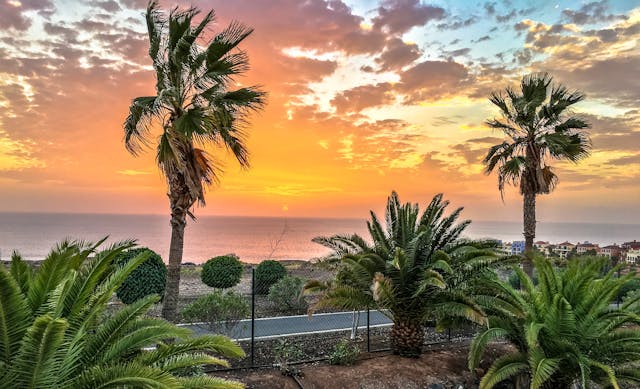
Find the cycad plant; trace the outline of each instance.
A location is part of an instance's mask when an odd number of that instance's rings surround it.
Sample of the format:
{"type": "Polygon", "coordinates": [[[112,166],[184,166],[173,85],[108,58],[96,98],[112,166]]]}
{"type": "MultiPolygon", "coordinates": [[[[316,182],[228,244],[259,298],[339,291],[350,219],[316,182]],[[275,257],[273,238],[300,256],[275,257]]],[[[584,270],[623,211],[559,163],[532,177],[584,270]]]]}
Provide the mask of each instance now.
{"type": "Polygon", "coordinates": [[[235,21],[220,32],[210,37],[208,33],[215,19],[213,11],[206,14],[199,22],[194,22],[200,12],[195,8],[182,9],[174,8],[167,15],[160,10],[156,1],[149,1],[146,17],[150,45],[149,52],[156,75],[156,95],[139,97],[132,100],[129,114],[124,124],[124,139],[127,150],[136,155],[156,140],[156,163],[167,180],[172,232],[169,254],[166,292],[163,303],[163,316],[170,321],[178,320],[177,306],[186,217],[193,216],[191,209],[196,203],[205,204],[205,188],[218,180],[221,173],[220,164],[205,151],[206,146],[221,147],[229,151],[242,167],[249,167],[245,128],[248,113],[261,109],[264,104],[265,93],[253,86],[237,88],[234,78],[246,72],[249,67],[247,54],[237,48],[254,30],[235,21]],[[152,136],[153,127],[159,127],[159,137],[152,136]]]}
{"type": "Polygon", "coordinates": [[[388,315],[394,322],[391,333],[391,345],[394,353],[415,358],[421,354],[424,337],[424,324],[429,320],[458,316],[479,323],[485,323],[485,315],[470,296],[452,288],[451,248],[467,253],[465,259],[492,262],[497,258],[495,252],[487,248],[476,249],[466,244],[464,249],[457,239],[470,222],[466,221],[455,224],[463,208],[456,210],[446,217],[444,213],[448,203],[441,194],[435,196],[422,215],[417,204],[402,204],[394,191],[388,199],[386,210],[386,224],[384,228],[375,213],[371,212],[371,220],[367,224],[370,235],[370,242],[357,235],[320,238],[313,240],[333,250],[331,257],[340,259],[341,266],[338,279],[331,283],[309,282],[306,290],[322,292],[315,309],[328,306],[352,309],[375,308],[388,315]]]}
{"type": "Polygon", "coordinates": [[[586,129],[590,126],[587,122],[571,113],[570,108],[584,99],[584,94],[576,91],[569,91],[565,86],[552,84],[552,77],[544,73],[525,76],[520,83],[520,92],[507,87],[504,91],[493,92],[490,97],[490,102],[499,108],[502,118],[487,121],[487,125],[503,132],[507,140],[490,148],[484,160],[487,175],[497,169],[498,175],[498,187],[502,195],[507,184],[519,185],[520,193],[523,197],[523,217],[526,259],[524,264],[526,273],[532,276],[531,258],[536,228],[536,219],[535,212],[537,195],[551,193],[559,180],[549,163],[555,160],[565,160],[576,163],[590,155],[591,142],[586,129]]]}
{"type": "Polygon", "coordinates": [[[145,312],[160,299],[157,295],[147,296],[110,315],[106,313],[108,303],[118,288],[130,273],[148,257],[148,253],[142,253],[121,266],[116,263],[119,253],[133,246],[133,242],[125,242],[97,251],[102,241],[91,245],[64,241],[50,253],[36,271],[17,254],[13,255],[9,272],[0,265],[0,388],[121,388],[125,387],[148,388],[242,388],[243,384],[208,376],[186,376],[185,371],[206,364],[229,365],[224,359],[209,354],[213,353],[226,357],[240,357],[244,354],[241,348],[224,336],[190,337],[190,331],[159,319],[144,316],[145,312]]]}
{"type": "Polygon", "coordinates": [[[616,278],[616,268],[603,275],[604,259],[582,259],[570,261],[565,270],[556,270],[546,259],[535,259],[535,266],[539,276],[537,285],[519,268],[515,269],[519,277],[521,289],[514,288],[504,281],[492,280],[486,286],[486,294],[482,299],[482,304],[489,315],[489,327],[472,341],[469,357],[469,368],[477,368],[487,343],[495,339],[505,339],[514,346],[514,351],[495,360],[480,382],[480,389],[490,389],[500,382],[510,378],[515,382],[517,389],[530,388],[554,388],[561,389],[574,387],[589,388],[595,384],[616,388],[623,382],[640,384],[640,312],[637,302],[640,296],[626,301],[618,308],[612,305],[618,292],[634,275],[616,278]]]}

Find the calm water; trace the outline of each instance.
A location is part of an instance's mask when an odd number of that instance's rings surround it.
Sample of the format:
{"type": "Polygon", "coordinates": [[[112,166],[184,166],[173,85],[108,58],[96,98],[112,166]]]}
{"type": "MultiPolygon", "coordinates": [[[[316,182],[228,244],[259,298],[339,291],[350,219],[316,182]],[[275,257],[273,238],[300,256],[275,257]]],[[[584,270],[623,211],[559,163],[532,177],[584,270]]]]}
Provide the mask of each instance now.
{"type": "MultiPolygon", "coordinates": [[[[365,233],[365,220],[353,219],[226,217],[202,217],[188,224],[185,236],[184,260],[199,263],[217,255],[235,252],[244,262],[258,262],[268,257],[275,259],[309,259],[325,255],[327,251],[321,246],[310,242],[313,237],[337,234],[365,233]]],[[[8,259],[12,250],[16,249],[27,259],[42,259],[55,243],[67,237],[92,241],[108,235],[111,241],[135,237],[141,245],[149,247],[166,259],[169,244],[170,230],[168,216],[143,215],[43,214],[0,213],[0,258],[8,259]]],[[[565,223],[539,223],[537,230],[537,240],[545,240],[557,243],[567,240],[571,242],[588,241],[604,244],[618,243],[640,238],[640,225],[565,223]]],[[[498,222],[476,221],[467,229],[466,236],[473,238],[490,237],[510,241],[522,239],[520,222],[498,222]]]]}

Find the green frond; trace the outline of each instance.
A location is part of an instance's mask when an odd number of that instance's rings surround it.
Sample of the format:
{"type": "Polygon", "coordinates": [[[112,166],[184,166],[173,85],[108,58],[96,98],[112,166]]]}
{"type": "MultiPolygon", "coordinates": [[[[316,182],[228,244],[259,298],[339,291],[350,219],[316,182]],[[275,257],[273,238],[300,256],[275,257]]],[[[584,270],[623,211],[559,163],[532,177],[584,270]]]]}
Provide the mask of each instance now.
{"type": "Polygon", "coordinates": [[[497,359],[491,366],[483,377],[480,383],[480,389],[490,389],[500,382],[517,375],[528,372],[529,366],[525,356],[519,353],[515,353],[511,354],[508,354],[497,359]]]}
{"type": "Polygon", "coordinates": [[[25,333],[29,327],[29,320],[31,312],[16,280],[5,271],[3,266],[0,266],[0,361],[7,364],[11,363],[17,354],[20,344],[25,333]]]}
{"type": "Polygon", "coordinates": [[[186,389],[244,389],[245,387],[242,383],[234,381],[208,376],[200,376],[196,377],[191,377],[179,378],[180,385],[186,389]]]}
{"type": "Polygon", "coordinates": [[[487,344],[492,341],[496,339],[504,338],[508,333],[505,329],[496,327],[497,328],[490,328],[484,331],[475,337],[472,341],[470,346],[470,350],[468,356],[468,366],[470,370],[472,370],[479,366],[482,356],[487,344]]]}

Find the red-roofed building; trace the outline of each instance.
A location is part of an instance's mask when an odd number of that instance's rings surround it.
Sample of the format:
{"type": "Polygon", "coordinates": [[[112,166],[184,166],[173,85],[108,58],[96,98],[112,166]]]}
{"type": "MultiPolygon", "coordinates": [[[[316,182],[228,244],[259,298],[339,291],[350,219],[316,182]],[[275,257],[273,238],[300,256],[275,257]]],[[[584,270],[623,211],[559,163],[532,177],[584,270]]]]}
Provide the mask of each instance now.
{"type": "Polygon", "coordinates": [[[577,246],[569,242],[566,241],[557,245],[556,245],[553,251],[561,257],[559,258],[567,258],[568,254],[577,246]]]}
{"type": "Polygon", "coordinates": [[[609,258],[616,257],[620,258],[622,250],[622,248],[616,244],[612,245],[609,245],[601,248],[601,250],[599,255],[608,257],[609,258]]]}
{"type": "Polygon", "coordinates": [[[580,255],[586,254],[589,251],[595,251],[596,254],[598,254],[600,250],[600,248],[598,244],[594,244],[589,242],[585,242],[583,243],[579,243],[576,247],[576,253],[580,255]]]}

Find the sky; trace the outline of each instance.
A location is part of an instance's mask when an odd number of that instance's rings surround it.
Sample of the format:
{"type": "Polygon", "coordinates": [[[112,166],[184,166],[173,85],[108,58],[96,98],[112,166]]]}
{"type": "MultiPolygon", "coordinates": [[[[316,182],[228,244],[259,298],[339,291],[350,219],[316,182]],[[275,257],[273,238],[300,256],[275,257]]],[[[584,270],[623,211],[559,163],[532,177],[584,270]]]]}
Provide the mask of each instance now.
{"type": "MultiPolygon", "coordinates": [[[[159,2],[163,8],[194,5],[205,11],[215,9],[218,31],[235,19],[256,29],[241,47],[248,53],[252,69],[237,80],[239,85],[260,85],[269,93],[266,109],[250,118],[248,145],[251,155],[251,169],[243,170],[221,150],[208,150],[226,166],[220,184],[208,189],[206,207],[195,209],[196,215],[224,215],[366,217],[369,208],[380,212],[390,191],[396,190],[402,200],[427,204],[433,195],[440,192],[456,206],[465,206],[464,217],[479,220],[521,220],[522,199],[513,187],[501,201],[496,175],[484,175],[482,159],[490,145],[502,142],[502,135],[482,124],[498,114],[488,100],[489,92],[515,85],[524,74],[546,71],[562,84],[585,92],[586,100],[575,107],[574,113],[592,123],[593,156],[577,165],[567,162],[554,163],[561,183],[552,194],[538,197],[538,221],[639,223],[640,214],[640,0],[606,1],[528,1],[310,0],[164,1],[159,2]]],[[[0,0],[0,212],[168,213],[166,185],[155,164],[152,149],[135,158],[123,146],[123,124],[132,98],[154,94],[154,75],[149,57],[144,14],[146,0],[0,0]]]]}

